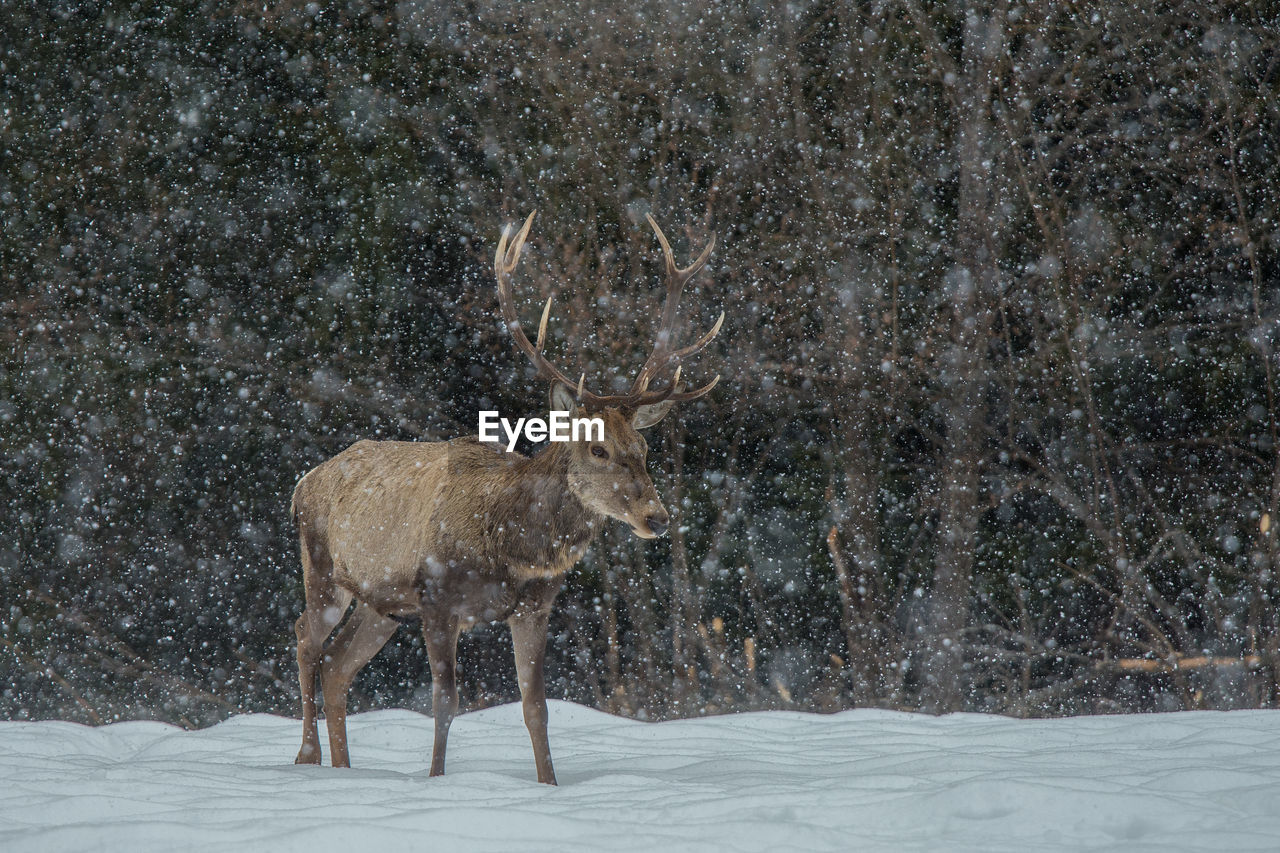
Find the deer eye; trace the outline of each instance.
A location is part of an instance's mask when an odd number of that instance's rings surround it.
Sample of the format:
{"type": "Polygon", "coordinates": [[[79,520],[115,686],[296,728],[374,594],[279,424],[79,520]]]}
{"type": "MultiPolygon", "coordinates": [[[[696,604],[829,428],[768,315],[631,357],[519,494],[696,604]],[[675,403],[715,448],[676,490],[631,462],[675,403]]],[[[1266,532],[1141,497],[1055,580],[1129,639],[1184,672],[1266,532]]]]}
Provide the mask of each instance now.
{"type": "Polygon", "coordinates": [[[591,450],[592,455],[603,460],[607,460],[609,457],[609,453],[602,445],[592,445],[591,450]]]}

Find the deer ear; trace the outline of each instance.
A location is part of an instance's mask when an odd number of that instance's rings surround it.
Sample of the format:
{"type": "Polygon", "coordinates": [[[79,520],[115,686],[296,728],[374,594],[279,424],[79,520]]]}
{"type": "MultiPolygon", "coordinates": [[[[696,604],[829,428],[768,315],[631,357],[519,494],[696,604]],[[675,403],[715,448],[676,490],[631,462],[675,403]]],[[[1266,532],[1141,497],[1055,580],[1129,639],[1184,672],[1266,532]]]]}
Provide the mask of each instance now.
{"type": "Polygon", "coordinates": [[[632,417],[631,422],[632,427],[638,430],[650,427],[661,421],[668,414],[675,402],[668,400],[652,404],[640,406],[632,417]]]}
{"type": "Polygon", "coordinates": [[[552,384],[550,392],[550,410],[555,411],[565,411],[572,414],[577,411],[578,407],[573,390],[564,384],[557,381],[552,384]]]}

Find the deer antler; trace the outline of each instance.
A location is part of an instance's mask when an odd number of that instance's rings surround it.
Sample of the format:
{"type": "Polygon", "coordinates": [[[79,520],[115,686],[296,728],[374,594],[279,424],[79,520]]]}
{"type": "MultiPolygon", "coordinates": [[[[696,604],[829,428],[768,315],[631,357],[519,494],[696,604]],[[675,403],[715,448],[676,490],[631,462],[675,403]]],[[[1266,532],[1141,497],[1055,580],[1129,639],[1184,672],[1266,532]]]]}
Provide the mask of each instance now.
{"type": "MultiPolygon", "coordinates": [[[[664,255],[667,278],[666,295],[659,329],[655,337],[654,349],[642,367],[631,389],[633,394],[643,394],[655,378],[672,365],[678,366],[681,360],[700,351],[716,337],[724,320],[723,310],[711,329],[691,345],[672,351],[671,345],[674,338],[679,298],[687,281],[705,265],[715,244],[714,235],[700,254],[690,265],[682,269],[677,266],[669,242],[651,215],[646,214],[646,218],[658,239],[664,255]]],[[[679,399],[695,399],[710,391],[719,380],[718,376],[709,383],[679,399]]]]}
{"type": "Polygon", "coordinates": [[[680,349],[672,350],[679,298],[685,284],[706,262],[714,246],[714,236],[694,262],[683,269],[676,266],[671,248],[665,236],[651,216],[646,216],[662,247],[666,263],[667,279],[666,296],[659,328],[653,349],[628,393],[619,395],[600,395],[584,390],[585,375],[575,383],[543,355],[551,304],[549,297],[541,315],[536,345],[531,343],[523,331],[514,302],[511,279],[535,216],[532,212],[510,243],[510,228],[504,228],[495,256],[495,269],[501,313],[517,347],[527,356],[537,369],[539,377],[560,383],[575,391],[578,402],[590,410],[612,407],[633,411],[642,406],[665,402],[684,402],[700,398],[712,390],[720,380],[718,375],[705,385],[691,391],[679,391],[680,361],[704,349],[719,332],[724,320],[723,311],[709,331],[693,343],[680,349]],[[661,389],[650,390],[651,382],[673,365],[675,370],[670,383],[661,389]]]}
{"type": "Polygon", "coordinates": [[[523,226],[509,245],[510,227],[504,229],[495,254],[495,270],[500,308],[504,321],[518,348],[525,353],[537,369],[539,377],[560,382],[570,387],[577,387],[581,395],[586,393],[581,390],[581,382],[574,383],[542,355],[552,299],[546,301],[539,325],[537,345],[530,343],[522,328],[514,302],[510,276],[516,268],[535,215],[536,211],[528,216],[523,226]]]}

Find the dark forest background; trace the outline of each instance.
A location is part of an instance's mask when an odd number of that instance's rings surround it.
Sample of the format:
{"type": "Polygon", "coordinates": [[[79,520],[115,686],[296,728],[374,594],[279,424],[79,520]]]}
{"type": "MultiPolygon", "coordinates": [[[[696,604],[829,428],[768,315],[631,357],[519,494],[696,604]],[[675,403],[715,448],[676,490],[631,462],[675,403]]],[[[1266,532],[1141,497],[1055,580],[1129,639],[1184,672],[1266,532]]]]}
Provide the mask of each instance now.
{"type": "MultiPolygon", "coordinates": [[[[685,369],[692,382],[723,374],[719,388],[652,431],[651,472],[676,520],[670,537],[644,544],[616,525],[569,577],[551,630],[551,695],[647,719],[754,708],[971,710],[1025,715],[1272,706],[1277,704],[1280,430],[1280,12],[1273,3],[802,1],[787,2],[209,2],[0,2],[0,717],[102,721],[148,717],[201,726],[238,711],[298,712],[292,626],[303,600],[288,497],[300,474],[360,438],[433,439],[473,433],[477,408],[533,416],[547,401],[497,319],[491,255],[503,225],[540,212],[517,280],[527,328],[554,293],[553,357],[603,385],[628,379],[643,360],[661,292],[660,255],[643,216],[652,212],[686,259],[715,234],[718,248],[684,301],[690,331],[728,314],[720,339],[685,369]]],[[[353,707],[430,707],[421,637],[406,627],[356,682],[353,707]]],[[[516,698],[508,631],[499,625],[464,637],[460,654],[464,708],[516,698]]]]}

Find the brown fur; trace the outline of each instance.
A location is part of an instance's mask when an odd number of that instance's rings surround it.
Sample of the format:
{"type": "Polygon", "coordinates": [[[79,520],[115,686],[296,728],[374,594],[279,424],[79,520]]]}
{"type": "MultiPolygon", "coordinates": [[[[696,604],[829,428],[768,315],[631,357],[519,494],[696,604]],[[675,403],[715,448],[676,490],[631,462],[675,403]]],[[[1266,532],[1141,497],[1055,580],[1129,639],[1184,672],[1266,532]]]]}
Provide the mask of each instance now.
{"type": "Polygon", "coordinates": [[[645,469],[645,443],[624,411],[604,409],[605,441],[553,443],[532,458],[467,439],[433,443],[361,441],[304,475],[295,489],[291,509],[299,527],[308,608],[296,625],[305,728],[298,763],[320,763],[315,701],[316,670],[320,669],[333,764],[346,767],[345,696],[353,677],[394,632],[397,616],[420,615],[432,666],[436,738],[431,774],[443,773],[445,739],[457,703],[453,674],[458,632],[478,622],[508,621],[512,628],[521,687],[540,781],[554,783],[547,738],[542,666],[547,618],[564,573],[580,558],[606,516],[623,520],[644,538],[660,534],[669,521],[645,469]],[[354,599],[357,606],[336,638],[324,644],[354,599]]]}

